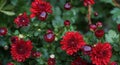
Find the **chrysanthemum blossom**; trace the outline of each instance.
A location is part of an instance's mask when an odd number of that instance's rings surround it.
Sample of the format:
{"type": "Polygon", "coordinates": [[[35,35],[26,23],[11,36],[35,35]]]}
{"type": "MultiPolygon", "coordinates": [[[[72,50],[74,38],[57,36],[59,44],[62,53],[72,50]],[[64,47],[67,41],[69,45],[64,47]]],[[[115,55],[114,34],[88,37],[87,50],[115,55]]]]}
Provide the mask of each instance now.
{"type": "Polygon", "coordinates": [[[100,65],[108,65],[108,64],[110,61],[110,59],[112,55],[112,48],[110,44],[108,43],[97,43],[93,48],[91,53],[90,56],[93,64],[100,65]]]}
{"type": "Polygon", "coordinates": [[[32,14],[29,16],[32,18],[36,16],[40,19],[43,20],[45,20],[47,16],[47,13],[52,13],[52,7],[50,3],[45,1],[46,0],[34,0],[31,5],[31,9],[30,10],[32,14]]]}
{"type": "Polygon", "coordinates": [[[63,37],[63,38],[60,43],[61,45],[62,50],[65,50],[68,55],[72,55],[81,49],[85,44],[85,42],[82,35],[78,32],[66,32],[66,33],[63,37]]]}
{"type": "Polygon", "coordinates": [[[21,14],[15,18],[14,23],[19,27],[28,26],[29,22],[30,22],[29,18],[26,13],[25,11],[23,14],[21,14]]]}
{"type": "Polygon", "coordinates": [[[33,48],[32,43],[31,41],[25,41],[21,39],[19,40],[15,43],[14,42],[11,46],[11,54],[13,59],[19,62],[23,62],[30,57],[31,52],[32,48],[33,48]]]}

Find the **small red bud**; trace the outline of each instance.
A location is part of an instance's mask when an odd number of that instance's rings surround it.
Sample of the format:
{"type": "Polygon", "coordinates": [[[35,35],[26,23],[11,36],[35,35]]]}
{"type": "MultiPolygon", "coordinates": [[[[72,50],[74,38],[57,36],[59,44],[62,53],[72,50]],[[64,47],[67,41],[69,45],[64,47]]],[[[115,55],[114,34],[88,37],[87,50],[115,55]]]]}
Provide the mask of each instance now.
{"type": "Polygon", "coordinates": [[[0,36],[5,36],[7,33],[7,28],[3,27],[1,27],[0,30],[0,36]]]}
{"type": "Polygon", "coordinates": [[[64,5],[64,9],[69,10],[73,7],[72,6],[70,2],[68,2],[64,5]]]}
{"type": "Polygon", "coordinates": [[[102,27],[103,25],[99,20],[96,24],[97,27],[102,27]]]}
{"type": "Polygon", "coordinates": [[[95,32],[95,36],[98,38],[100,38],[104,36],[104,30],[96,30],[95,32]]]}
{"type": "Polygon", "coordinates": [[[65,20],[64,22],[64,26],[70,26],[70,21],[69,20],[65,20]]]}
{"type": "Polygon", "coordinates": [[[97,26],[93,24],[91,24],[90,27],[90,31],[94,31],[93,32],[97,29],[97,26]]]}
{"type": "Polygon", "coordinates": [[[98,16],[98,13],[96,12],[94,12],[94,16],[98,16]]]}
{"type": "Polygon", "coordinates": [[[32,57],[39,58],[41,55],[41,53],[36,51],[32,51],[32,55],[31,53],[32,57]]]}
{"type": "Polygon", "coordinates": [[[44,39],[45,41],[50,43],[54,41],[55,39],[55,34],[52,32],[48,33],[47,32],[44,36],[44,39]]]}

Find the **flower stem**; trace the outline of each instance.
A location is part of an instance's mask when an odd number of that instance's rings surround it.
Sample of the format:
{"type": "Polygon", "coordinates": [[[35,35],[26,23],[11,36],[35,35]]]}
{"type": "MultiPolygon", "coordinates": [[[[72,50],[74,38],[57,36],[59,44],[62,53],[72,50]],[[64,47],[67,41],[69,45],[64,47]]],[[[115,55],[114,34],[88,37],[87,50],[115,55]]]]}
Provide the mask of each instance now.
{"type": "Polygon", "coordinates": [[[88,15],[87,13],[88,21],[89,25],[92,24],[91,17],[91,5],[88,5],[88,15]]]}

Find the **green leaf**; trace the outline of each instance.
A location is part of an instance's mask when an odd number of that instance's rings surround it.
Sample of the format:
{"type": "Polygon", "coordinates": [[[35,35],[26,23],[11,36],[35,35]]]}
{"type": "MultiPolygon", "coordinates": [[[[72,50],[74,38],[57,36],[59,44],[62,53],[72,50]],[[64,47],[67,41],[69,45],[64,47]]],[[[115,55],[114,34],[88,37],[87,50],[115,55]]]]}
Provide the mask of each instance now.
{"type": "Polygon", "coordinates": [[[113,55],[111,59],[111,61],[116,61],[118,59],[117,56],[118,55],[113,55]]]}
{"type": "Polygon", "coordinates": [[[120,11],[120,9],[119,8],[115,8],[109,13],[114,14],[120,11]]]}
{"type": "Polygon", "coordinates": [[[34,34],[34,36],[38,36],[39,34],[39,32],[37,30],[34,34]]]}
{"type": "Polygon", "coordinates": [[[14,8],[14,6],[10,4],[6,5],[2,10],[6,10],[4,11],[8,10],[6,11],[10,10],[13,10],[14,8]]]}
{"type": "Polygon", "coordinates": [[[30,24],[29,26],[22,27],[20,30],[20,31],[27,32],[28,32],[30,28],[30,24]]]}
{"type": "Polygon", "coordinates": [[[4,41],[5,40],[0,40],[0,46],[4,46],[8,43],[4,41]]]}
{"type": "Polygon", "coordinates": [[[15,15],[15,13],[11,11],[6,11],[0,10],[0,12],[1,12],[7,15],[11,16],[15,15]]]}
{"type": "Polygon", "coordinates": [[[7,1],[8,0],[0,0],[0,10],[3,8],[7,1]]]}
{"type": "Polygon", "coordinates": [[[61,11],[59,7],[54,7],[53,10],[54,11],[53,14],[54,16],[58,16],[61,15],[61,11]]]}
{"type": "Polygon", "coordinates": [[[11,0],[11,2],[14,6],[17,5],[18,0],[11,0]]]}
{"type": "Polygon", "coordinates": [[[40,65],[43,65],[44,64],[44,60],[42,58],[38,58],[37,61],[40,65]]]}
{"type": "Polygon", "coordinates": [[[87,10],[86,11],[85,7],[81,7],[80,10],[80,11],[82,14],[86,14],[87,10]]]}
{"type": "Polygon", "coordinates": [[[75,23],[76,18],[77,20],[78,12],[81,10],[78,8],[73,8],[69,11],[67,11],[63,13],[63,19],[66,20],[70,20],[72,22],[70,23],[75,23]]]}
{"type": "Polygon", "coordinates": [[[109,13],[113,14],[112,17],[113,20],[116,21],[117,24],[120,24],[120,9],[119,8],[115,8],[109,13]]]}
{"type": "Polygon", "coordinates": [[[60,16],[56,16],[54,20],[52,22],[52,26],[53,24],[54,28],[59,28],[63,26],[65,25],[63,25],[64,21],[60,16]]]}
{"type": "Polygon", "coordinates": [[[120,50],[120,49],[117,48],[119,48],[118,45],[114,45],[113,49],[117,52],[119,52],[120,50]]]}
{"type": "Polygon", "coordinates": [[[111,0],[100,0],[100,1],[105,3],[109,3],[113,5],[113,1],[111,0]]]}
{"type": "Polygon", "coordinates": [[[59,6],[63,7],[66,2],[65,0],[59,0],[59,3],[56,3],[60,5],[59,6]]]}
{"type": "Polygon", "coordinates": [[[113,30],[108,31],[108,34],[105,35],[105,37],[106,41],[112,43],[116,41],[114,40],[118,41],[119,35],[113,30]]]}
{"type": "Polygon", "coordinates": [[[59,47],[55,50],[59,53],[63,52],[60,47],[59,47]]]}
{"type": "Polygon", "coordinates": [[[17,35],[19,34],[19,31],[17,30],[16,29],[14,34],[17,35]]]}

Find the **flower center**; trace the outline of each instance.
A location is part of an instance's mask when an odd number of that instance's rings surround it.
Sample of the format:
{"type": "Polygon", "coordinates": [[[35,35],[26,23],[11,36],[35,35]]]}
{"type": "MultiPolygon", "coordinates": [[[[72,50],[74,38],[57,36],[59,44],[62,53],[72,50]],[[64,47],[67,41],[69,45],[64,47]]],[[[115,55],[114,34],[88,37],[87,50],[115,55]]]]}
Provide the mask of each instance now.
{"type": "Polygon", "coordinates": [[[67,42],[69,43],[69,47],[76,47],[76,42],[74,38],[72,38],[67,42]]]}
{"type": "Polygon", "coordinates": [[[104,58],[106,55],[106,51],[101,51],[103,52],[98,52],[98,54],[97,54],[99,58],[104,58]]]}
{"type": "Polygon", "coordinates": [[[19,21],[20,19],[20,22],[25,22],[25,18],[24,17],[20,17],[19,21]]]}
{"type": "Polygon", "coordinates": [[[17,49],[18,54],[25,54],[27,49],[22,45],[20,45],[17,49]]]}

